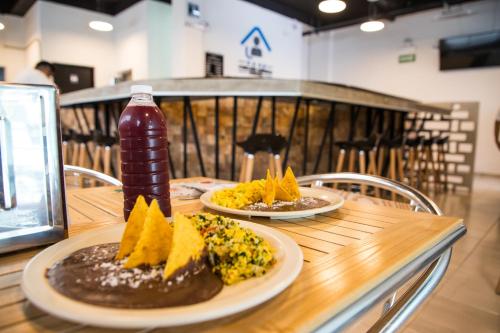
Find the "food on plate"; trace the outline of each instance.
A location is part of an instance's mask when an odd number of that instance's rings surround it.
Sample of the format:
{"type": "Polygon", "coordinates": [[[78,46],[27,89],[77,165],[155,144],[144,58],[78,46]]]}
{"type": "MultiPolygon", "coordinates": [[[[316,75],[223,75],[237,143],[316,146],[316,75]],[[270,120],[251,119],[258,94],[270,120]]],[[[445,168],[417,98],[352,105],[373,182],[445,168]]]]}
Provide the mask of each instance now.
{"type": "Polygon", "coordinates": [[[264,275],[273,265],[275,261],[273,254],[274,251],[267,241],[254,233],[251,229],[241,227],[238,222],[226,217],[207,213],[193,215],[191,218],[194,223],[203,236],[209,255],[209,261],[213,272],[221,278],[225,284],[230,285],[252,277],[256,277],[264,275]]]}
{"type": "Polygon", "coordinates": [[[172,241],[172,228],[169,223],[167,223],[163,214],[156,200],[153,200],[147,211],[143,228],[140,233],[140,237],[132,252],[125,263],[124,268],[133,268],[142,265],[156,265],[167,260],[169,254],[172,241]]]}
{"type": "Polygon", "coordinates": [[[139,239],[144,225],[145,217],[148,210],[148,206],[143,196],[139,195],[129,217],[127,224],[120,243],[120,247],[115,259],[122,259],[130,254],[133,250],[139,239]]]}
{"type": "Polygon", "coordinates": [[[154,199],[148,208],[144,199],[139,197],[130,214],[127,226],[124,231],[121,243],[98,244],[81,249],[70,254],[47,269],[46,276],[51,286],[65,296],[90,304],[118,308],[146,309],[195,304],[211,299],[221,291],[224,285],[230,285],[252,277],[262,276],[271,268],[275,261],[272,248],[263,238],[255,234],[251,229],[243,228],[235,220],[211,214],[199,214],[192,216],[176,214],[172,222],[168,222],[154,199]]]}
{"type": "Polygon", "coordinates": [[[284,188],[282,184],[278,179],[277,176],[274,180],[275,198],[276,200],[285,201],[294,201],[294,199],[292,195],[284,188]]]}
{"type": "Polygon", "coordinates": [[[298,184],[294,174],[293,173],[292,168],[288,167],[283,178],[281,182],[281,185],[286,192],[289,193],[293,200],[297,200],[300,199],[301,195],[300,193],[298,184]]]}
{"type": "Polygon", "coordinates": [[[193,221],[181,214],[176,214],[174,218],[174,230],[172,242],[172,248],[164,272],[164,278],[167,279],[183,270],[192,271],[197,270],[200,265],[205,265],[204,261],[206,260],[207,254],[203,237],[193,224],[193,221]]]}
{"type": "Polygon", "coordinates": [[[269,170],[267,170],[266,180],[265,183],[264,190],[262,194],[262,201],[266,204],[270,206],[274,202],[275,198],[276,191],[275,187],[275,183],[271,175],[269,170]]]}
{"type": "Polygon", "coordinates": [[[255,180],[250,182],[241,183],[232,188],[224,189],[214,192],[210,200],[214,203],[220,206],[234,209],[258,211],[278,212],[291,211],[299,211],[323,207],[331,204],[329,201],[318,198],[308,197],[302,197],[299,188],[297,181],[290,167],[288,167],[282,180],[277,178],[272,178],[269,170],[267,170],[266,179],[255,180]]]}
{"type": "Polygon", "coordinates": [[[258,201],[262,201],[262,195],[264,191],[265,180],[256,180],[249,182],[241,183],[232,188],[219,190],[214,193],[211,199],[213,202],[219,205],[230,208],[240,209],[248,205],[258,201]]]}

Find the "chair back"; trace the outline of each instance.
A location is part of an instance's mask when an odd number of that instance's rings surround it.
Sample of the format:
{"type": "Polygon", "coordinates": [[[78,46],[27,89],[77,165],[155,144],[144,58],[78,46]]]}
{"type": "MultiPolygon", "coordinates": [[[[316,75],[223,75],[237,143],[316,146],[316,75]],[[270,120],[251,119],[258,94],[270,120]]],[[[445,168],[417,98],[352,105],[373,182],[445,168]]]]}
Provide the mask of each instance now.
{"type": "Polygon", "coordinates": [[[279,154],[281,150],[285,148],[287,144],[286,139],[282,136],[278,134],[254,134],[249,136],[246,140],[238,143],[238,146],[242,147],[246,153],[253,155],[258,152],[266,152],[275,154],[279,154]]]}
{"type": "Polygon", "coordinates": [[[64,165],[64,171],[66,183],[66,187],[90,187],[97,186],[97,184],[101,184],[111,186],[122,186],[122,184],[119,180],[115,178],[100,172],[94,170],[72,165],[64,165]]]}
{"type": "Polygon", "coordinates": [[[428,197],[419,191],[403,183],[379,176],[354,173],[331,173],[298,177],[297,180],[300,185],[309,185],[319,187],[328,184],[337,184],[341,183],[350,184],[358,184],[362,186],[370,186],[389,191],[405,198],[408,200],[411,208],[416,211],[423,211],[437,215],[442,215],[441,209],[428,197]]]}
{"type": "Polygon", "coordinates": [[[281,178],[283,173],[282,168],[280,153],[287,145],[287,141],[283,136],[275,134],[252,134],[244,141],[238,143],[238,146],[242,147],[245,153],[242,162],[240,173],[239,182],[245,182],[249,181],[253,178],[254,156],[257,152],[264,152],[268,153],[268,168],[274,178],[275,174],[279,178],[281,178]]]}

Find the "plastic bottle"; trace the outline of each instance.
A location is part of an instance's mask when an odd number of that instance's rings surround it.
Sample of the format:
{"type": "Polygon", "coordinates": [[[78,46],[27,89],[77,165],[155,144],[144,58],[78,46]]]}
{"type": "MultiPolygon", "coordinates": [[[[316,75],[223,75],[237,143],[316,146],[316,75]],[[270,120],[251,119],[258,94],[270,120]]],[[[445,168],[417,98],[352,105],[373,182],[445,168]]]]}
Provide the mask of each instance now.
{"type": "Polygon", "coordinates": [[[165,216],[171,216],[169,185],[167,123],[162,111],[155,104],[152,97],[152,87],[145,85],[133,85],[131,89],[132,98],[122,113],[118,127],[120,138],[122,180],[124,197],[124,216],[126,221],[139,195],[143,195],[149,205],[153,198],[157,200],[162,211],[165,216]]]}

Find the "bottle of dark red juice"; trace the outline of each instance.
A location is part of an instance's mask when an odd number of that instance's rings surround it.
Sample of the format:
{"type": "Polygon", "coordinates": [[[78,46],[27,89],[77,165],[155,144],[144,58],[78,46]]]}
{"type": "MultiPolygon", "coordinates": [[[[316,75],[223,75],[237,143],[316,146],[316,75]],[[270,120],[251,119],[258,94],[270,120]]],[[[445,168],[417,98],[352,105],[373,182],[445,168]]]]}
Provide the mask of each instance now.
{"type": "Polygon", "coordinates": [[[158,202],[160,207],[165,216],[171,216],[171,210],[169,188],[167,124],[162,112],[153,101],[152,94],[152,87],[145,85],[133,85],[131,89],[132,98],[121,115],[118,126],[120,138],[121,164],[124,199],[124,216],[126,221],[138,196],[143,194],[148,204],[155,198],[158,202]]]}

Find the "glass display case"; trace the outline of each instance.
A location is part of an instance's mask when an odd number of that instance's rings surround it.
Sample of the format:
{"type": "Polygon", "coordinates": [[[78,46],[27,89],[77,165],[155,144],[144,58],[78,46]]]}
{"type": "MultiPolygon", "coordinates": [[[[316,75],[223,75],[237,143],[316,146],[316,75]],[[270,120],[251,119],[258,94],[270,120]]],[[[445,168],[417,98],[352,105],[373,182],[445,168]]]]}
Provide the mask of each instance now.
{"type": "Polygon", "coordinates": [[[60,123],[58,113],[56,88],[52,86],[0,84],[0,254],[23,248],[55,242],[67,236],[67,218],[64,193],[64,179],[60,140],[60,123]]]}

